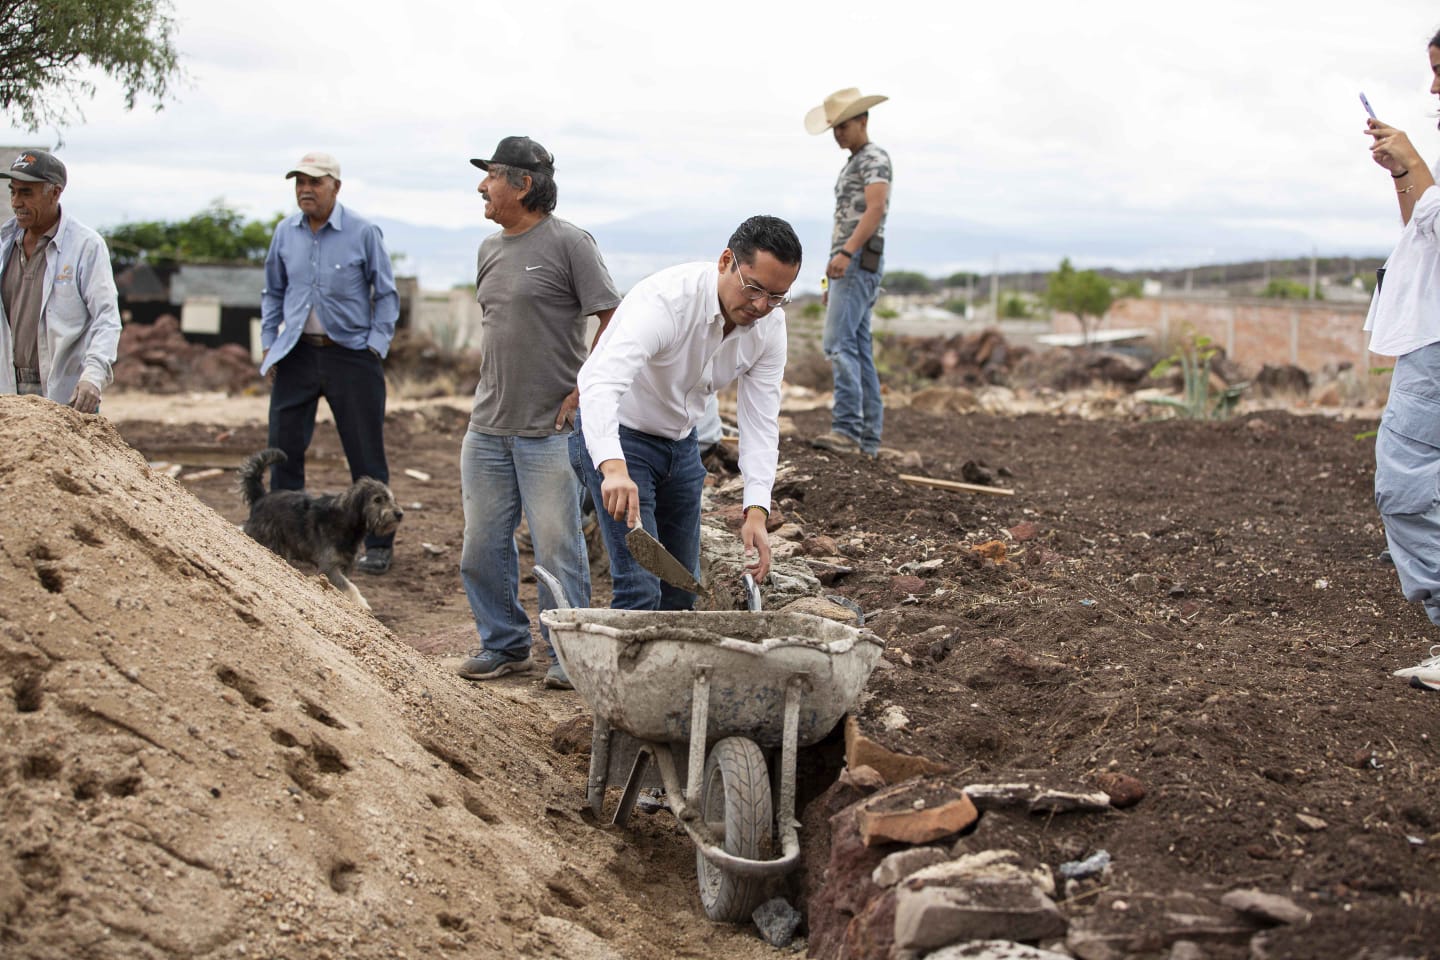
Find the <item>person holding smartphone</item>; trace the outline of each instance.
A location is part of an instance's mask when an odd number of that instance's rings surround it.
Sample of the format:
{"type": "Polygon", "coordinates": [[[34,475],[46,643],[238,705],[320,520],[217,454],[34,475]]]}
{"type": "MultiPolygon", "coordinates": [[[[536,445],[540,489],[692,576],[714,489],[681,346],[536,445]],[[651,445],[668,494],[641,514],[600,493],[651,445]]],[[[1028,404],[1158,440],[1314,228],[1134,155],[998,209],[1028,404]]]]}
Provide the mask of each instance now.
{"type": "MultiPolygon", "coordinates": [[[[1372,112],[1364,133],[1371,137],[1371,158],[1390,175],[1403,225],[1401,236],[1383,271],[1365,323],[1372,353],[1395,358],[1390,393],[1376,438],[1375,500],[1385,528],[1389,548],[1406,599],[1422,604],[1430,620],[1440,627],[1440,284],[1440,190],[1435,190],[1435,177],[1405,133],[1377,119],[1372,112]]],[[[1434,645],[1422,663],[1393,672],[1419,689],[1440,690],[1440,645],[1434,645]]],[[[1430,93],[1440,97],[1440,35],[1429,40],[1430,93]]]]}

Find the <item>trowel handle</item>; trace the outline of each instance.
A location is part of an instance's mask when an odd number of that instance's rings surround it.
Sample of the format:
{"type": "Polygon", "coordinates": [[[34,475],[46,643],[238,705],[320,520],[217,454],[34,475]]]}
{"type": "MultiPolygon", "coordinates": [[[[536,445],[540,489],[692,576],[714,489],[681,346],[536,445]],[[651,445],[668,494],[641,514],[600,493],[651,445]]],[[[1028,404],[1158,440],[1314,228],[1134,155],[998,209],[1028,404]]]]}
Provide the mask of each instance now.
{"type": "Polygon", "coordinates": [[[743,584],[745,592],[747,609],[752,612],[759,612],[762,608],[762,600],[759,588],[751,574],[746,573],[743,577],[743,584]]]}

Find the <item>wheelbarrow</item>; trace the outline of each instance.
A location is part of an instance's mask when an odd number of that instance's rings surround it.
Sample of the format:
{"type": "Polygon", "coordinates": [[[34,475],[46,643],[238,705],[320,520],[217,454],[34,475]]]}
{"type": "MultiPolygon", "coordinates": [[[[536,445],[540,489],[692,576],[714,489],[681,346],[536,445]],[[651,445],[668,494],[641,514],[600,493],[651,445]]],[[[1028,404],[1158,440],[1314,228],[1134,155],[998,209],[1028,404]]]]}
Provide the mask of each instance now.
{"type": "MultiPolygon", "coordinates": [[[[607,786],[624,784],[612,823],[625,826],[654,762],[670,809],[695,844],[700,897],[708,918],[743,923],[766,896],[767,881],[793,870],[799,861],[798,823],[795,818],[797,751],[826,737],[857,700],[884,646],[872,632],[811,615],[756,611],[639,611],[561,607],[541,612],[552,643],[574,687],[594,712],[594,722],[587,799],[598,820],[602,820],[607,786]],[[778,810],[773,803],[770,764],[777,761],[778,810]]],[[[534,568],[558,602],[565,594],[548,570],[534,568]]]]}

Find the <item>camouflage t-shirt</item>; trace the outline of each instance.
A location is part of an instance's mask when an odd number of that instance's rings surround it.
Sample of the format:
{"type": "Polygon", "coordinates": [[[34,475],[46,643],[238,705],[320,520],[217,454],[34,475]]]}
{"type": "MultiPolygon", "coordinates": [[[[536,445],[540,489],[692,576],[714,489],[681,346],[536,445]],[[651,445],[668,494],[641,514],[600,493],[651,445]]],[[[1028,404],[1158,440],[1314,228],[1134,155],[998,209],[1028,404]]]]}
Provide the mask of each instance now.
{"type": "MultiPolygon", "coordinates": [[[[867,185],[879,182],[891,183],[892,179],[891,161],[887,153],[873,142],[868,143],[848,159],[837,180],[835,191],[836,203],[831,248],[832,255],[841,248],[853,233],[866,209],[864,190],[867,185]]],[[[883,237],[885,218],[883,214],[875,235],[883,237]]],[[[889,195],[887,191],[885,214],[888,214],[889,195]]]]}

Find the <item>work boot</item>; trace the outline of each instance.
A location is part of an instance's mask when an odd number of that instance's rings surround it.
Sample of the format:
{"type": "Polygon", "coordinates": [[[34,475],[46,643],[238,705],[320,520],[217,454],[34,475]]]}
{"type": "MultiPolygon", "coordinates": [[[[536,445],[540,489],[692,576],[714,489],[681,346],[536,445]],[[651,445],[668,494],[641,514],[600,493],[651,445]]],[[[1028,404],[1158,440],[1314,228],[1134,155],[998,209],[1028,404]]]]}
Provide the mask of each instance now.
{"type": "Polygon", "coordinates": [[[489,680],[513,673],[529,672],[533,667],[534,663],[528,652],[519,657],[512,657],[498,651],[480,650],[465,660],[457,671],[458,675],[468,680],[489,680]]]}
{"type": "Polygon", "coordinates": [[[863,451],[857,439],[833,430],[811,440],[812,447],[840,454],[859,454],[863,451]]]}
{"type": "Polygon", "coordinates": [[[550,689],[573,690],[573,686],[564,668],[558,660],[553,661],[547,671],[543,681],[543,686],[550,689]]]}

